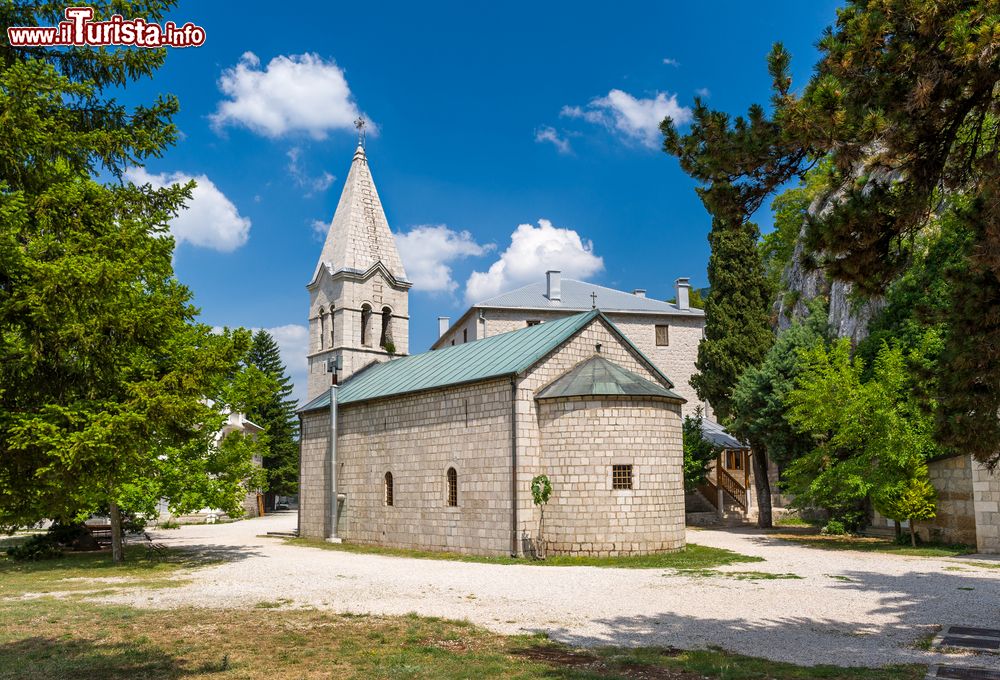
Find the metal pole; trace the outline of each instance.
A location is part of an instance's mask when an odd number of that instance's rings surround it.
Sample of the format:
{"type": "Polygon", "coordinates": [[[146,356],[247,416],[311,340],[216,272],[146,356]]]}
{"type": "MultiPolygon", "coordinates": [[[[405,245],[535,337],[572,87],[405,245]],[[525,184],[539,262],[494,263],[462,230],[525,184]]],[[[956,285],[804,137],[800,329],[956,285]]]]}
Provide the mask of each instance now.
{"type": "Polygon", "coordinates": [[[326,541],[334,543],[340,543],[341,539],[338,535],[339,495],[337,491],[337,385],[333,384],[330,389],[330,420],[329,453],[330,465],[329,469],[330,485],[330,534],[326,541]]]}

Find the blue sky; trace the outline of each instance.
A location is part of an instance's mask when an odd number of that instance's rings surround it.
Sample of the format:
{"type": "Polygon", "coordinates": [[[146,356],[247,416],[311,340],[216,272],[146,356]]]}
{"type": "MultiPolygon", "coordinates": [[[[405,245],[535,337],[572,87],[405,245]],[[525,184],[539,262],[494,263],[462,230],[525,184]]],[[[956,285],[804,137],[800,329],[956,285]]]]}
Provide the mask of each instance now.
{"type": "MultiPolygon", "coordinates": [[[[836,16],[834,1],[789,2],[641,3],[401,3],[395,4],[287,3],[288,14],[275,14],[275,3],[243,2],[235,13],[223,3],[181,2],[171,16],[206,28],[204,47],[170,50],[166,64],[151,80],[128,87],[121,100],[139,103],[165,91],[179,96],[181,142],[131,176],[161,183],[194,176],[202,183],[191,209],[173,225],[179,244],[174,261],[178,277],[192,289],[206,324],[272,328],[302,397],[308,283],[323,244],[315,226],[331,220],[357,140],[350,121],[361,111],[375,127],[367,142],[369,160],[391,228],[402,236],[402,256],[414,285],[410,297],[410,351],[424,351],[436,337],[436,316],[458,317],[476,296],[540,279],[547,267],[621,289],[646,288],[652,297],[670,298],[675,277],[688,275],[696,287],[706,285],[708,217],[676,160],[660,151],[654,121],[666,111],[682,119],[700,92],[713,107],[740,114],[753,102],[766,102],[769,85],[765,57],[774,41],[783,41],[793,54],[793,74],[801,87],[816,60],[815,41],[836,16]]],[[[758,218],[765,230],[771,218],[765,209],[758,218]]]]}

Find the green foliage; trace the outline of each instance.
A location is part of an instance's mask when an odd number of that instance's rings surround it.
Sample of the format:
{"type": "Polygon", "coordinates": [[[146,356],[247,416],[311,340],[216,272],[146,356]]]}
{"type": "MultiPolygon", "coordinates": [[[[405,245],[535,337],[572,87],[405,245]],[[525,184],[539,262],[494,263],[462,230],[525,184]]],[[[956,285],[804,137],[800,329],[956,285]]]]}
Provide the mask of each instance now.
{"type": "Polygon", "coordinates": [[[712,462],[716,461],[722,449],[703,437],[703,420],[702,409],[698,406],[694,417],[686,416],[682,425],[683,441],[683,469],[685,490],[692,491],[705,480],[712,462]]]}
{"type": "Polygon", "coordinates": [[[64,554],[59,541],[51,532],[33,535],[25,542],[7,549],[7,556],[16,561],[35,561],[59,558],[64,554]]]}
{"type": "Polygon", "coordinates": [[[764,266],[766,277],[772,289],[776,291],[780,290],[782,272],[791,263],[800,234],[806,222],[809,206],[818,198],[828,191],[830,186],[830,162],[825,159],[806,173],[797,186],[787,189],[775,197],[771,204],[774,222],[774,230],[762,236],[758,246],[764,266]]]}
{"type": "Polygon", "coordinates": [[[549,479],[545,474],[535,476],[531,482],[531,489],[534,505],[543,505],[547,503],[550,497],[552,491],[552,487],[549,479]]]}
{"type": "Polygon", "coordinates": [[[914,396],[913,373],[907,364],[920,361],[919,350],[913,350],[906,357],[900,347],[884,344],[870,369],[860,357],[851,358],[849,341],[841,338],[828,348],[822,341],[800,352],[802,365],[793,390],[787,395],[788,421],[813,441],[813,449],[793,461],[787,469],[787,484],[799,506],[819,506],[828,509],[833,517],[852,527],[862,522],[860,509],[868,498],[878,499],[893,487],[912,477],[912,471],[940,451],[933,440],[933,420],[914,396]]]}
{"type": "Polygon", "coordinates": [[[804,321],[797,322],[780,334],[760,365],[749,368],[742,373],[733,391],[733,419],[728,429],[742,440],[758,442],[766,448],[768,455],[780,465],[784,465],[812,448],[812,439],[798,430],[787,418],[786,396],[793,390],[802,365],[801,350],[829,341],[830,333],[825,306],[820,299],[812,302],[810,314],[804,321]]]}
{"type": "Polygon", "coordinates": [[[839,520],[829,520],[822,530],[822,533],[828,535],[833,535],[837,536],[844,535],[847,533],[844,523],[839,520]]]}
{"type": "MultiPolygon", "coordinates": [[[[70,519],[108,508],[150,514],[163,496],[176,508],[213,506],[236,512],[251,469],[252,447],[244,442],[215,441],[229,410],[241,404],[240,390],[255,382],[239,366],[251,342],[248,331],[215,331],[196,322],[191,292],[174,278],[169,222],[190,198],[193,184],[156,189],[125,182],[99,183],[94,179],[99,171],[120,179],[126,169],[162,153],[178,134],[170,119],[178,105],[172,96],[127,110],[106,92],[151,74],[163,61],[165,50],[0,48],[0,114],[4,132],[0,137],[0,527],[27,525],[44,518],[70,519]]],[[[0,4],[0,19],[7,25],[53,23],[63,4],[0,4]]],[[[96,14],[107,17],[115,9],[155,21],[167,11],[169,2],[96,3],[96,14]]],[[[121,528],[112,512],[117,537],[121,528]]]]}
{"type": "Polygon", "coordinates": [[[264,428],[267,438],[266,451],[263,457],[263,466],[267,476],[265,487],[268,492],[278,495],[295,495],[298,489],[298,458],[296,402],[291,396],[293,387],[281,359],[278,345],[270,334],[262,329],[254,334],[247,362],[268,377],[266,389],[255,395],[247,407],[246,414],[254,422],[264,428]]]}
{"type": "Polygon", "coordinates": [[[894,520],[923,520],[932,519],[937,515],[936,492],[929,479],[926,465],[920,465],[907,477],[894,484],[880,490],[873,500],[876,508],[885,516],[894,520]]]}
{"type": "MultiPolygon", "coordinates": [[[[830,162],[829,185],[837,190],[822,212],[805,221],[804,252],[832,277],[852,282],[858,295],[881,293],[915,262],[912,244],[944,205],[961,204],[953,213],[969,234],[969,247],[960,250],[961,265],[948,274],[951,298],[942,320],[948,328],[945,346],[935,367],[940,393],[937,427],[939,441],[957,450],[969,451],[991,468],[1000,461],[996,442],[1000,437],[1000,273],[1000,3],[996,0],[848,0],[819,42],[820,59],[806,87],[792,90],[789,53],[778,43],[767,61],[773,84],[769,119],[760,105],[750,106],[747,116],[734,119],[696,102],[691,133],[681,137],[668,118],[663,122],[666,149],[680,158],[682,168],[698,180],[735,187],[746,216],[789,180],[804,177],[817,158],[830,162]]],[[[804,200],[794,195],[776,207],[794,223],[804,200]]],[[[777,261],[787,249],[787,235],[778,234],[771,249],[777,261]]]]}

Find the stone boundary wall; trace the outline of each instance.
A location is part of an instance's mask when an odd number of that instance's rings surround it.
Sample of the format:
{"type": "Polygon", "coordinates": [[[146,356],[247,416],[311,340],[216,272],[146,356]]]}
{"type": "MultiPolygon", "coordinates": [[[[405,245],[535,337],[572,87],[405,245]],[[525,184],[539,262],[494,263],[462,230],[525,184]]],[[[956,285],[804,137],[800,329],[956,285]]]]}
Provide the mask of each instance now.
{"type": "MultiPolygon", "coordinates": [[[[973,491],[972,462],[969,455],[959,455],[930,462],[928,466],[930,480],[937,493],[937,515],[933,520],[921,521],[916,523],[917,532],[923,540],[927,540],[974,545],[976,541],[976,533],[973,491]]],[[[893,527],[893,522],[889,519],[885,525],[893,527]]]]}
{"type": "Polygon", "coordinates": [[[991,474],[984,466],[972,461],[972,485],[975,510],[975,517],[977,546],[979,553],[1000,554],[1000,468],[991,474]]]}

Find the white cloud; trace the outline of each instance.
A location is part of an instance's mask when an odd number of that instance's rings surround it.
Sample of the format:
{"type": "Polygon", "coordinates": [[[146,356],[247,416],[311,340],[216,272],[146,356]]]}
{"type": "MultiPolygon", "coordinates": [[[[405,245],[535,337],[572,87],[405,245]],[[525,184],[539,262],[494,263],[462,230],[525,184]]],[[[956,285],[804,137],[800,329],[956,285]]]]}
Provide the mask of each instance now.
{"type": "Polygon", "coordinates": [[[452,292],[459,286],[452,277],[451,263],[462,258],[480,256],[493,249],[493,245],[479,245],[468,231],[455,231],[444,225],[422,225],[412,228],[409,232],[396,234],[397,245],[407,273],[414,285],[414,289],[426,292],[452,292]]]}
{"type": "Polygon", "coordinates": [[[307,190],[305,196],[308,197],[315,193],[324,191],[335,181],[335,176],[328,172],[324,171],[319,176],[311,177],[305,172],[300,163],[301,151],[299,147],[292,147],[287,153],[289,161],[287,168],[290,174],[297,184],[307,190]]]}
{"type": "Polygon", "coordinates": [[[233,251],[247,242],[251,225],[250,219],[241,216],[236,207],[216,186],[206,175],[190,175],[180,172],[154,174],[147,172],[145,168],[130,168],[126,173],[126,178],[137,185],[150,184],[155,188],[161,188],[175,184],[183,184],[193,179],[197,184],[187,205],[170,223],[170,231],[178,244],[185,242],[223,252],[233,251]]]}
{"type": "Polygon", "coordinates": [[[559,136],[558,132],[551,126],[545,126],[536,130],[535,141],[539,143],[547,142],[552,143],[561,154],[566,154],[571,152],[570,142],[567,138],[559,136]]]}
{"type": "Polygon", "coordinates": [[[702,98],[708,98],[712,95],[708,88],[700,88],[695,91],[698,96],[702,98]]]}
{"type": "Polygon", "coordinates": [[[671,58],[668,57],[663,59],[663,64],[676,67],[680,65],[678,60],[671,58]]]}
{"type": "Polygon", "coordinates": [[[472,303],[524,284],[542,280],[545,271],[552,269],[560,270],[565,276],[573,278],[585,278],[603,270],[603,258],[594,254],[593,242],[584,239],[574,230],[556,227],[549,220],[540,219],[537,227],[530,224],[520,224],[511,235],[511,244],[485,272],[474,271],[470,276],[466,286],[466,300],[472,303]]]}
{"type": "Polygon", "coordinates": [[[657,148],[661,142],[659,127],[664,118],[669,116],[675,124],[683,124],[690,121],[692,113],[690,108],[678,104],[676,95],[657,93],[653,98],[637,98],[622,90],[612,89],[606,97],[595,98],[584,108],[577,106],[564,106],[560,114],[564,117],[579,118],[591,123],[600,124],[621,134],[626,138],[640,143],[650,148],[657,148]]]}
{"type": "MultiPolygon", "coordinates": [[[[324,139],[331,130],[353,130],[354,121],[360,114],[342,70],[331,60],[327,61],[314,53],[275,57],[261,70],[259,58],[251,52],[245,52],[235,67],[224,70],[218,83],[220,91],[229,98],[221,101],[211,119],[216,128],[232,125],[242,126],[260,134],[273,138],[296,132],[304,132],[317,139],[324,139]]],[[[377,131],[370,122],[367,130],[371,135],[377,131]]]]}
{"type": "Polygon", "coordinates": [[[313,234],[320,240],[325,240],[330,227],[329,223],[319,219],[315,219],[310,223],[313,234]]]}

